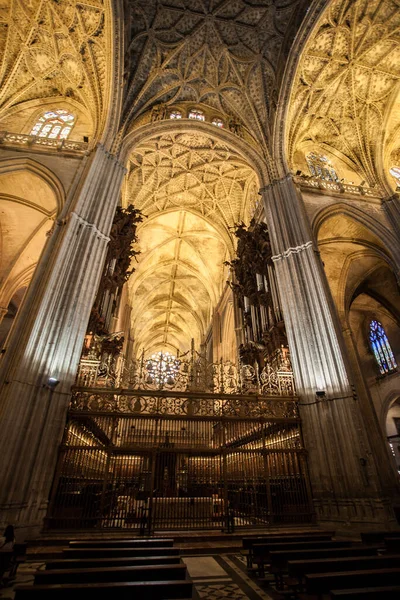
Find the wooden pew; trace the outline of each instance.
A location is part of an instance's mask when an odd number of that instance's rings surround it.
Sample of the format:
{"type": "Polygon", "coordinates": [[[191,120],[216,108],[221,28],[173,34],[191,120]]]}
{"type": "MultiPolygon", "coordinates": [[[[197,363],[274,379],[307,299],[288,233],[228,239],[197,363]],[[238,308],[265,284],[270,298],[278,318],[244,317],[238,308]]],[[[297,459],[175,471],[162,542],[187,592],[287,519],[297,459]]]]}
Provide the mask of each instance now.
{"type": "Polygon", "coordinates": [[[97,583],[68,584],[50,585],[23,585],[15,587],[15,600],[71,600],[71,597],[79,597],[94,598],[97,600],[109,600],[114,597],[120,600],[165,600],[192,600],[192,584],[191,580],[180,580],[178,581],[149,581],[127,582],[97,583]]]}
{"type": "Polygon", "coordinates": [[[174,539],[167,539],[163,538],[159,539],[153,538],[155,539],[138,539],[116,540],[73,540],[69,542],[69,547],[74,548],[127,548],[144,547],[142,548],[159,547],[172,547],[174,543],[174,539]]]}
{"type": "Polygon", "coordinates": [[[148,556],[158,556],[162,555],[169,556],[176,556],[180,553],[179,548],[161,548],[157,547],[145,548],[133,548],[83,548],[79,549],[73,548],[63,548],[63,556],[66,558],[112,558],[148,556]]]}
{"type": "Polygon", "coordinates": [[[344,542],[328,540],[329,541],[323,541],[313,540],[315,541],[295,542],[290,542],[286,543],[280,542],[270,542],[259,544],[254,544],[252,550],[252,560],[257,566],[260,578],[264,576],[264,566],[269,560],[270,552],[275,551],[282,551],[316,549],[322,549],[351,546],[352,542],[344,542]]]}
{"type": "Polygon", "coordinates": [[[57,584],[119,582],[140,581],[155,581],[182,580],[186,579],[187,568],[185,564],[179,564],[177,565],[156,565],[134,566],[115,567],[87,568],[36,571],[34,578],[35,585],[42,585],[57,584]]]}
{"type": "Polygon", "coordinates": [[[242,538],[242,549],[241,554],[247,557],[247,567],[252,568],[253,545],[270,542],[279,542],[283,543],[309,541],[328,541],[332,539],[333,531],[332,532],[303,534],[299,535],[290,535],[286,533],[286,535],[268,534],[261,536],[242,538]]]}
{"type": "Polygon", "coordinates": [[[363,543],[367,544],[371,543],[374,544],[384,542],[385,538],[396,537],[400,537],[400,530],[395,531],[391,530],[392,531],[371,531],[361,532],[361,539],[363,543]]]}
{"type": "Polygon", "coordinates": [[[398,537],[385,537],[384,541],[385,545],[386,548],[388,552],[400,552],[400,536],[398,537]]]}
{"type": "Polygon", "coordinates": [[[369,556],[376,556],[380,545],[370,546],[365,546],[360,545],[352,547],[344,547],[324,549],[293,550],[287,551],[271,551],[269,557],[270,565],[268,570],[275,575],[275,578],[278,588],[282,588],[283,580],[283,575],[286,570],[289,561],[300,560],[306,560],[326,558],[335,558],[369,556]]]}
{"type": "Polygon", "coordinates": [[[378,587],[362,588],[339,590],[335,590],[331,591],[330,596],[331,600],[380,600],[381,598],[384,600],[398,600],[400,597],[400,586],[390,586],[386,587],[378,587]]]}
{"type": "Polygon", "coordinates": [[[181,564],[182,561],[180,556],[141,556],[139,557],[105,558],[71,559],[62,559],[47,561],[45,566],[46,570],[70,569],[89,568],[115,567],[148,565],[167,564],[181,564]]]}
{"type": "Polygon", "coordinates": [[[400,580],[400,568],[382,569],[360,570],[341,572],[317,573],[305,574],[305,589],[307,594],[314,594],[320,597],[331,590],[355,588],[373,586],[380,586],[384,587],[398,584],[400,580]]]}
{"type": "Polygon", "coordinates": [[[288,576],[302,579],[306,574],[319,573],[349,571],[371,569],[393,568],[400,567],[400,555],[381,555],[379,556],[364,556],[342,557],[320,558],[312,560],[303,560],[287,561],[288,576]]]}

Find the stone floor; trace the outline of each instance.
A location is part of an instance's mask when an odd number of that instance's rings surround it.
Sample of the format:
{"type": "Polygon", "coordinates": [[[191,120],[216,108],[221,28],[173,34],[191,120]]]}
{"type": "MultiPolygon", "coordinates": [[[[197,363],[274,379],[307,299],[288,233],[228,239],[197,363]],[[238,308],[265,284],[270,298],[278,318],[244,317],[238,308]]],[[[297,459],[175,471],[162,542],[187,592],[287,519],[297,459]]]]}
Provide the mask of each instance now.
{"type": "MultiPolygon", "coordinates": [[[[228,598],[234,600],[275,600],[279,597],[272,588],[265,591],[247,574],[245,565],[240,554],[221,554],[199,555],[184,556],[183,560],[187,566],[189,574],[194,583],[194,600],[220,600],[228,598]]],[[[28,561],[19,566],[16,579],[12,584],[1,589],[0,598],[14,599],[14,585],[33,583],[34,573],[37,569],[44,568],[44,562],[34,561],[28,561]]]]}

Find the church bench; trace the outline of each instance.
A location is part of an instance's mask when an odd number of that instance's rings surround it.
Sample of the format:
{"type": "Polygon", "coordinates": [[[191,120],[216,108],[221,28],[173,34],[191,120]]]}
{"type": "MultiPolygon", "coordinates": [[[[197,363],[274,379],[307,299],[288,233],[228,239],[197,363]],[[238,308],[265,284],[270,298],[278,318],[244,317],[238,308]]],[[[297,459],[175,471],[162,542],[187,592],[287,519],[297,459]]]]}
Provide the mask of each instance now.
{"type": "Polygon", "coordinates": [[[362,588],[338,590],[332,590],[330,593],[331,600],[380,600],[381,598],[384,600],[398,600],[400,597],[400,586],[389,586],[387,587],[376,587],[362,588]]]}
{"type": "Polygon", "coordinates": [[[53,560],[46,562],[45,570],[62,569],[94,568],[150,565],[165,564],[181,564],[181,560],[180,556],[148,556],[113,558],[99,558],[77,559],[65,559],[53,560]]]}
{"type": "Polygon", "coordinates": [[[77,596],[91,598],[96,598],[96,600],[110,600],[113,596],[121,600],[166,600],[192,600],[192,584],[191,580],[180,580],[178,581],[148,581],[126,582],[98,583],[66,584],[42,585],[21,585],[15,587],[15,600],[71,600],[71,597],[77,596]]]}
{"type": "Polygon", "coordinates": [[[386,548],[388,552],[400,552],[400,535],[397,537],[385,537],[384,541],[385,545],[386,548]]]}
{"type": "Polygon", "coordinates": [[[174,539],[142,539],[116,540],[73,540],[69,542],[69,547],[74,548],[109,548],[107,547],[118,548],[153,547],[172,547],[174,543],[174,539]]]}
{"type": "Polygon", "coordinates": [[[325,549],[300,550],[280,551],[271,551],[269,557],[271,565],[282,568],[286,567],[288,561],[338,557],[377,556],[377,553],[380,546],[360,546],[354,547],[341,547],[325,549]]]}
{"type": "Polygon", "coordinates": [[[276,551],[305,550],[323,549],[341,547],[349,547],[353,542],[344,542],[328,540],[324,541],[313,540],[315,541],[295,542],[290,542],[286,543],[282,542],[271,542],[259,544],[254,544],[252,550],[252,560],[256,565],[260,576],[263,576],[264,572],[264,565],[268,562],[271,552],[276,551]]]}
{"type": "Polygon", "coordinates": [[[150,556],[158,556],[162,555],[169,556],[178,556],[180,552],[179,548],[158,548],[152,547],[148,548],[139,547],[135,548],[83,548],[79,549],[71,548],[63,548],[63,556],[66,558],[108,558],[150,556]]]}
{"type": "Polygon", "coordinates": [[[253,554],[253,545],[270,542],[272,543],[276,542],[287,543],[291,542],[314,541],[312,540],[321,541],[329,541],[335,532],[319,532],[295,535],[293,534],[280,535],[276,534],[268,534],[260,536],[244,538],[242,540],[242,549],[241,554],[247,557],[247,567],[251,569],[253,554]]]}
{"type": "Polygon", "coordinates": [[[342,572],[330,572],[305,574],[305,589],[306,593],[320,596],[332,590],[373,586],[380,586],[384,587],[398,584],[400,580],[400,568],[358,570],[342,572]]]}
{"type": "Polygon", "coordinates": [[[400,567],[400,555],[381,555],[379,556],[364,556],[342,557],[321,558],[313,559],[288,561],[287,565],[289,577],[295,577],[302,579],[306,574],[328,572],[335,572],[370,569],[391,568],[400,567]]]}
{"type": "Polygon", "coordinates": [[[40,585],[72,583],[90,583],[113,582],[146,581],[161,581],[186,579],[187,569],[186,564],[180,564],[176,565],[153,565],[116,567],[86,568],[37,571],[34,577],[34,583],[40,585]]]}
{"type": "Polygon", "coordinates": [[[375,531],[361,532],[361,539],[363,543],[367,544],[372,543],[376,544],[377,543],[384,542],[385,538],[398,537],[400,536],[400,530],[395,531],[391,530],[392,531],[375,531]]]}

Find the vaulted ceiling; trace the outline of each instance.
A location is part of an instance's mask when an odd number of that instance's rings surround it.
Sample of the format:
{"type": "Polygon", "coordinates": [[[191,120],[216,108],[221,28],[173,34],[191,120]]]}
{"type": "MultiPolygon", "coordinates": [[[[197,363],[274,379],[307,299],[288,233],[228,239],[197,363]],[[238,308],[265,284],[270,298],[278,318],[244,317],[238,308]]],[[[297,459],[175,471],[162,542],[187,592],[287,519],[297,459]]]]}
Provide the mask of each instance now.
{"type": "Polygon", "coordinates": [[[188,101],[205,103],[222,113],[239,119],[256,139],[265,146],[269,137],[269,121],[272,105],[276,100],[277,73],[281,67],[281,55],[285,39],[296,11],[302,3],[298,0],[187,0],[136,0],[128,3],[131,8],[131,27],[126,70],[128,81],[124,112],[126,123],[147,111],[155,104],[188,101]]]}
{"type": "Polygon", "coordinates": [[[109,19],[103,0],[86,0],[82,2],[74,0],[0,0],[0,119],[13,107],[21,105],[28,101],[49,98],[71,98],[90,111],[95,127],[95,133],[99,133],[105,117],[107,89],[110,67],[107,63],[110,58],[109,38],[110,40],[109,19]]]}
{"type": "Polygon", "coordinates": [[[400,104],[398,99],[400,74],[400,8],[398,0],[334,0],[324,13],[306,47],[300,62],[294,85],[289,112],[290,124],[287,143],[289,159],[293,164],[295,153],[306,143],[312,141],[316,147],[331,149],[335,153],[348,158],[353,166],[371,186],[381,184],[390,164],[390,154],[399,149],[400,104]]]}
{"type": "Polygon", "coordinates": [[[255,173],[236,153],[222,143],[190,130],[191,122],[186,133],[166,134],[143,142],[131,155],[123,195],[125,203],[132,202],[148,216],[138,231],[140,254],[136,271],[129,281],[129,289],[133,308],[132,327],[137,353],[144,349],[148,352],[163,349],[187,351],[193,338],[198,348],[210,323],[212,312],[220,297],[229,272],[223,262],[231,257],[234,249],[233,236],[234,225],[242,220],[248,221],[250,208],[257,198],[258,187],[255,173]]]}

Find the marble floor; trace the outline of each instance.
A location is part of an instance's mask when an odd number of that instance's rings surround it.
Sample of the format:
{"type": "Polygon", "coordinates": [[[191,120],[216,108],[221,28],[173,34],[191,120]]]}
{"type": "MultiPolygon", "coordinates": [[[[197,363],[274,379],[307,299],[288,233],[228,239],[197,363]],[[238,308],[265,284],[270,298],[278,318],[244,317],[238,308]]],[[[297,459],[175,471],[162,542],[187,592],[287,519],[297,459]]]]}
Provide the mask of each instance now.
{"type": "Polygon", "coordinates": [[[220,554],[222,555],[198,556],[184,556],[183,561],[187,564],[188,572],[194,583],[195,595],[198,599],[217,600],[221,600],[227,598],[235,600],[272,600],[276,598],[276,595],[270,595],[256,584],[247,573],[245,564],[241,559],[241,555],[232,554],[220,554]]]}

